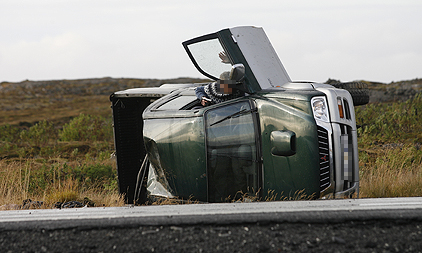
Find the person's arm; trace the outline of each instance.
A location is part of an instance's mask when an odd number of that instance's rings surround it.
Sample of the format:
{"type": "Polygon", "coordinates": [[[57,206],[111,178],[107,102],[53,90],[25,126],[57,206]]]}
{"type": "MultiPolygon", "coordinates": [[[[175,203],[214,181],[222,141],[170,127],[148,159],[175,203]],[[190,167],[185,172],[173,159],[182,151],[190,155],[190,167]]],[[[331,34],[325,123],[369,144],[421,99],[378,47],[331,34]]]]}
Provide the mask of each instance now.
{"type": "Polygon", "coordinates": [[[195,92],[196,95],[199,100],[202,100],[202,97],[205,97],[203,96],[207,97],[205,92],[204,90],[204,86],[198,86],[200,87],[196,87],[195,92]]]}
{"type": "Polygon", "coordinates": [[[211,101],[205,92],[204,87],[205,86],[200,86],[195,89],[195,93],[198,99],[200,100],[201,104],[201,105],[206,106],[212,103],[211,102],[211,101]]]}

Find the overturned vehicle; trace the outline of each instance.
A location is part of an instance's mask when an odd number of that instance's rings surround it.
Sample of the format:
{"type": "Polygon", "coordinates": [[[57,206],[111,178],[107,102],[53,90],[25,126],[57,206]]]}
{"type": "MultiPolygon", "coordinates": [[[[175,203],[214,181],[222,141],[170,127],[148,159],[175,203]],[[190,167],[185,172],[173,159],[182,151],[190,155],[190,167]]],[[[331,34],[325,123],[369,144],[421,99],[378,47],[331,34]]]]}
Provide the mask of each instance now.
{"type": "Polygon", "coordinates": [[[230,82],[245,95],[204,107],[195,94],[195,89],[205,84],[165,84],[159,87],[130,89],[116,92],[111,95],[118,176],[120,192],[125,195],[127,203],[144,204],[149,196],[157,196],[204,202],[226,202],[249,196],[255,199],[278,199],[291,197],[299,192],[310,198],[338,198],[359,196],[359,175],[356,126],[354,106],[367,103],[369,98],[365,88],[358,83],[343,84],[351,90],[337,88],[331,85],[308,82],[292,82],[262,28],[252,27],[235,27],[199,37],[183,42],[183,46],[196,68],[213,82],[230,82]]]}

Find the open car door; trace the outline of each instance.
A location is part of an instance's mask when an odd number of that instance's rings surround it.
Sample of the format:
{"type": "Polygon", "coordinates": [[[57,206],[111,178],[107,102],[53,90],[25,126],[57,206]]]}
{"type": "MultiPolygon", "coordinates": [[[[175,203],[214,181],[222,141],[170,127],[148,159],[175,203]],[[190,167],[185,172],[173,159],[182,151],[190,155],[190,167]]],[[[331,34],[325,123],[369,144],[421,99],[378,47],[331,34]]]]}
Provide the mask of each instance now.
{"type": "Polygon", "coordinates": [[[202,74],[214,80],[225,79],[225,73],[229,72],[232,66],[239,63],[245,65],[245,77],[239,89],[251,94],[261,90],[280,86],[291,81],[291,80],[262,28],[246,26],[224,29],[218,32],[202,36],[186,41],[182,43],[194,65],[202,74]]]}

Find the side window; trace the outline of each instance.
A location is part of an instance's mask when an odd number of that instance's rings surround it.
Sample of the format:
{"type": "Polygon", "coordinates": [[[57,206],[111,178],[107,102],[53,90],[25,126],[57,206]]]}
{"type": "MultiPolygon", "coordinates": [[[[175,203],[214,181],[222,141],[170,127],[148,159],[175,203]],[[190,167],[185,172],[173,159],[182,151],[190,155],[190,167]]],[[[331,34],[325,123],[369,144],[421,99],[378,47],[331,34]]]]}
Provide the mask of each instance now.
{"type": "Polygon", "coordinates": [[[234,199],[238,199],[247,193],[249,196],[254,195],[258,190],[258,173],[257,150],[254,121],[254,115],[249,100],[238,103],[224,106],[208,111],[205,115],[207,155],[208,193],[208,198],[209,202],[229,201],[234,199]]]}

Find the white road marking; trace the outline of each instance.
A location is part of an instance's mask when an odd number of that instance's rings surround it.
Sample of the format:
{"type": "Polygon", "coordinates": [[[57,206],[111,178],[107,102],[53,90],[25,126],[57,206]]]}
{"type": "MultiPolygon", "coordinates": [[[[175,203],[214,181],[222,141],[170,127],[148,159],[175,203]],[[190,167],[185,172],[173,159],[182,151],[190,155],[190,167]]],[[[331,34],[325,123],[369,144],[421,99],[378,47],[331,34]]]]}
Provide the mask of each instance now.
{"type": "Polygon", "coordinates": [[[371,203],[363,204],[359,204],[359,206],[392,206],[409,205],[417,205],[422,206],[422,202],[401,202],[397,203],[371,203]]]}

